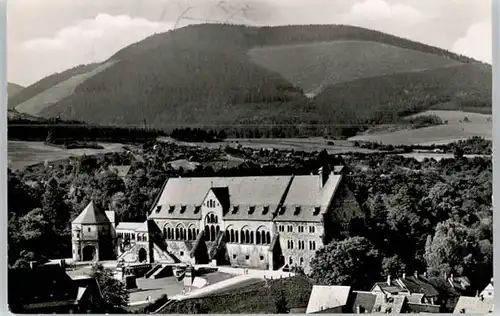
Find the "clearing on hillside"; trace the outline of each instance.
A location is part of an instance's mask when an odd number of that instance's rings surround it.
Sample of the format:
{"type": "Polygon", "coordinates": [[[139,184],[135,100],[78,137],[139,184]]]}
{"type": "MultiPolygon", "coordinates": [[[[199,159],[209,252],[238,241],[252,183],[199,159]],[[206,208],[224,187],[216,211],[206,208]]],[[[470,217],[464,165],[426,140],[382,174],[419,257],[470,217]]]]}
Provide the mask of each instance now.
{"type": "Polygon", "coordinates": [[[37,116],[44,109],[73,94],[78,86],[86,80],[112,66],[115,62],[113,61],[109,61],[86,73],[76,75],[55,85],[44,91],[36,95],[30,99],[14,107],[19,112],[37,116]]]}
{"type": "Polygon", "coordinates": [[[457,61],[437,55],[398,47],[382,43],[367,41],[335,41],[290,45],[260,47],[249,50],[248,54],[254,62],[280,74],[292,83],[302,88],[304,92],[308,93],[322,86],[364,78],[411,71],[419,71],[436,68],[459,65],[457,61]]]}

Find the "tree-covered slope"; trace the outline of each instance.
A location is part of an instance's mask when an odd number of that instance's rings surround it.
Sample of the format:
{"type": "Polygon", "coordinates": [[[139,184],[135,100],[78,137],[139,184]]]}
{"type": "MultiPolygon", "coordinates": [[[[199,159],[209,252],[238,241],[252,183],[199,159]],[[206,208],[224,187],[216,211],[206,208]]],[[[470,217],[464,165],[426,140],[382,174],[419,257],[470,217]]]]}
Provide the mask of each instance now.
{"type": "MultiPolygon", "coordinates": [[[[468,107],[490,106],[484,96],[491,92],[491,67],[444,50],[379,32],[356,27],[337,25],[265,27],[212,24],[190,26],[152,36],[121,50],[108,60],[116,63],[102,71],[89,76],[74,88],[74,92],[52,105],[43,107],[37,114],[42,116],[85,121],[98,124],[141,125],[158,128],[191,124],[203,125],[266,124],[295,124],[387,122],[415,109],[424,110],[438,103],[458,99],[466,99],[468,107]],[[311,101],[304,93],[311,88],[319,94],[311,101]],[[281,60],[281,64],[262,61],[270,53],[273,60],[281,60]]],[[[27,89],[32,94],[21,93],[17,100],[33,99],[34,91],[40,95],[51,81],[60,83],[63,76],[66,80],[75,74],[63,73],[45,79],[27,89]]],[[[92,71],[93,64],[88,70],[80,69],[76,74],[92,71]]]]}

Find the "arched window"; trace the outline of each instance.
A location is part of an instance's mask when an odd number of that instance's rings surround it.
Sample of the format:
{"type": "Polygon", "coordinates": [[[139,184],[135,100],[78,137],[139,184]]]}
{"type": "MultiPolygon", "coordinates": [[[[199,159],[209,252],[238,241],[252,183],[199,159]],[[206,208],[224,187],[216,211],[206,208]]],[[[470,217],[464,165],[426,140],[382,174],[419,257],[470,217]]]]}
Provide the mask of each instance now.
{"type": "Polygon", "coordinates": [[[215,214],[214,223],[218,223],[218,216],[216,215],[215,214]]]}
{"type": "Polygon", "coordinates": [[[232,228],[230,231],[230,242],[234,243],[235,241],[234,231],[232,228]]]}
{"type": "Polygon", "coordinates": [[[246,243],[250,243],[250,234],[248,230],[246,230],[245,233],[245,239],[246,243]]]}
{"type": "Polygon", "coordinates": [[[210,239],[208,240],[213,241],[215,240],[215,230],[214,226],[211,226],[210,229],[210,239]]]}
{"type": "Polygon", "coordinates": [[[252,231],[250,231],[250,243],[253,244],[254,242],[254,232],[252,231]]]}
{"type": "Polygon", "coordinates": [[[192,240],[192,231],[190,230],[188,230],[188,240],[192,240]]]}
{"type": "Polygon", "coordinates": [[[197,238],[197,231],[194,227],[190,230],[192,230],[192,236],[193,240],[196,240],[197,238]]]}
{"type": "Polygon", "coordinates": [[[230,233],[227,229],[225,232],[225,236],[224,237],[227,242],[230,242],[230,233]]]}
{"type": "Polygon", "coordinates": [[[179,240],[179,236],[180,238],[179,233],[179,229],[177,226],[175,229],[175,240],[179,240]]]}
{"type": "Polygon", "coordinates": [[[237,231],[235,231],[235,242],[238,243],[239,243],[239,233],[238,235],[237,231]]]}
{"type": "Polygon", "coordinates": [[[215,222],[215,218],[214,214],[211,214],[210,217],[210,223],[217,223],[215,222]]]}
{"type": "Polygon", "coordinates": [[[267,232],[266,234],[267,244],[271,244],[271,237],[270,232],[267,232]]]}
{"type": "Polygon", "coordinates": [[[165,227],[163,229],[163,239],[167,239],[167,231],[165,227]]]}
{"type": "Polygon", "coordinates": [[[205,227],[204,233],[206,240],[209,240],[210,236],[210,228],[207,224],[205,227]]]}
{"type": "Polygon", "coordinates": [[[242,229],[241,234],[241,243],[243,243],[244,244],[246,239],[245,238],[245,233],[242,229]]]}
{"type": "Polygon", "coordinates": [[[262,242],[262,244],[267,244],[266,236],[266,232],[265,231],[261,231],[260,233],[262,242]]]}
{"type": "Polygon", "coordinates": [[[260,232],[257,231],[256,234],[256,243],[257,245],[261,243],[261,236],[260,232]]]}

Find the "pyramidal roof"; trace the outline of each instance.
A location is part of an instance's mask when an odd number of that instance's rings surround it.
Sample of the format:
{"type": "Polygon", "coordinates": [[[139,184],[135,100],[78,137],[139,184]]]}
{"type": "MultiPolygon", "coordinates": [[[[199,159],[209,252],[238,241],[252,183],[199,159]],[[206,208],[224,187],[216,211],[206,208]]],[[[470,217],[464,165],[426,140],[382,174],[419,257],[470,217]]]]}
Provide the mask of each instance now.
{"type": "Polygon", "coordinates": [[[96,207],[92,200],[86,207],[72,223],[77,224],[91,224],[104,223],[108,223],[110,222],[104,211],[103,211],[96,207]]]}

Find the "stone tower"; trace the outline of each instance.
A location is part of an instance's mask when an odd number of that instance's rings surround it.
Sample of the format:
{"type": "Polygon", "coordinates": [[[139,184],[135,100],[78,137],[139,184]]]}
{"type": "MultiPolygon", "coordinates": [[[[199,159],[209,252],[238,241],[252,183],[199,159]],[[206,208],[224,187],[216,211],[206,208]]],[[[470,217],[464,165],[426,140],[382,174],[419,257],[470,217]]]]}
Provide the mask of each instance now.
{"type": "Polygon", "coordinates": [[[88,261],[111,260],[116,258],[114,226],[110,220],[105,212],[101,210],[91,201],[86,207],[72,223],[72,243],[73,259],[76,261],[88,261]]]}

